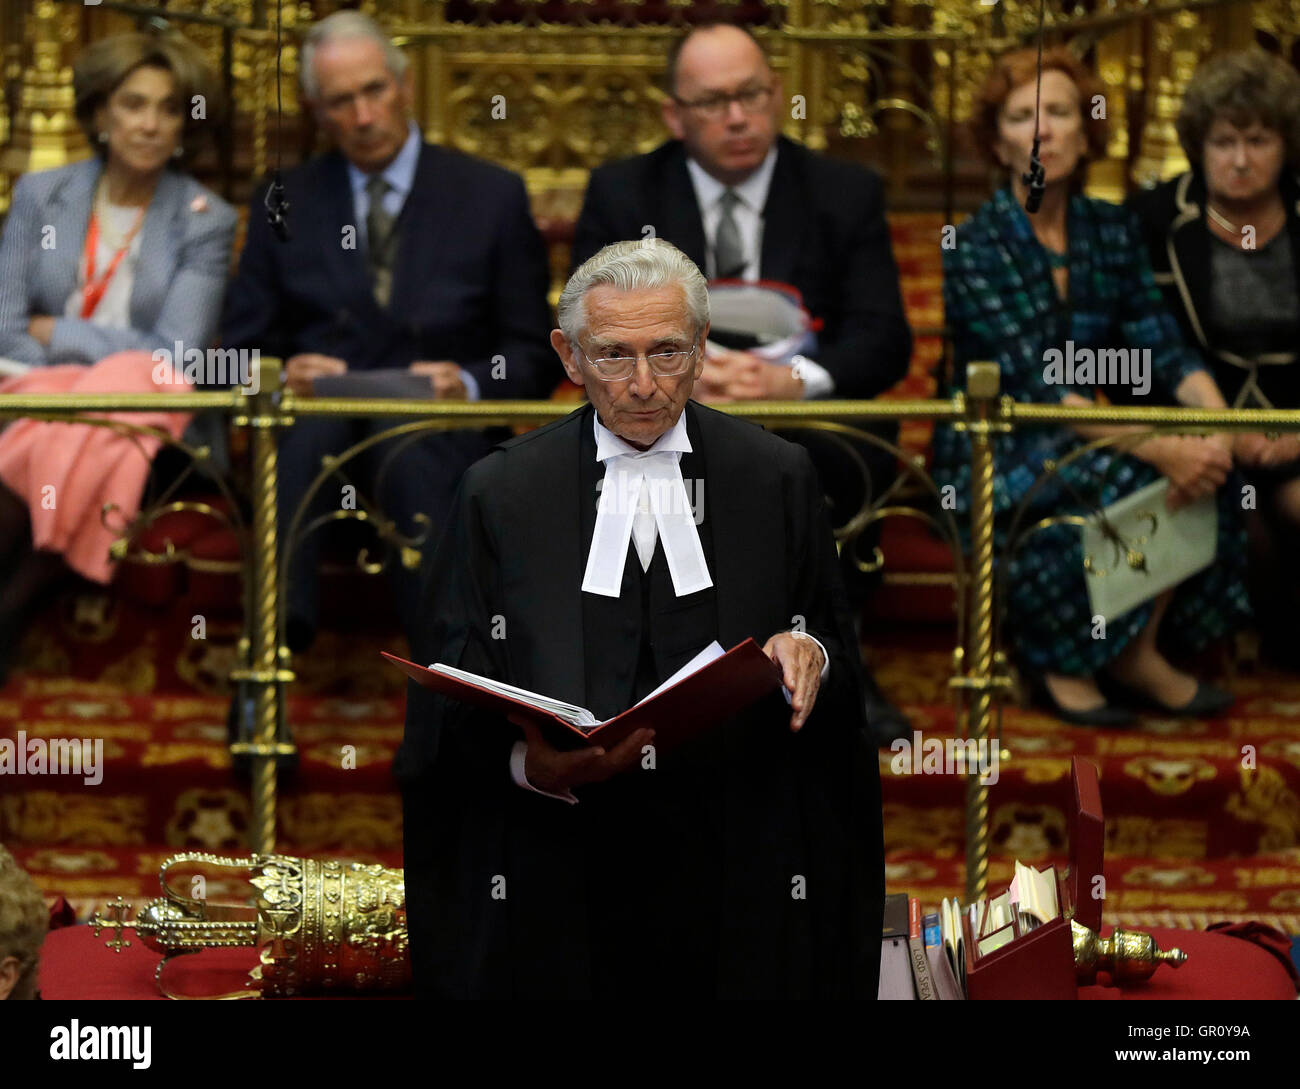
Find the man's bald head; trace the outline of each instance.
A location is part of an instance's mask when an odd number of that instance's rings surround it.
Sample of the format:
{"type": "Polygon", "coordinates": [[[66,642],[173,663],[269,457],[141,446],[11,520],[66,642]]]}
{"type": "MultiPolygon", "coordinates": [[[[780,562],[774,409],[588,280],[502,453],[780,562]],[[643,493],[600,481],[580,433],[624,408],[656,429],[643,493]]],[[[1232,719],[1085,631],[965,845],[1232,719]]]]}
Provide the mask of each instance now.
{"type": "Polygon", "coordinates": [[[773,71],[760,44],[748,29],[728,24],[708,24],[694,29],[671,48],[664,80],[670,97],[663,103],[663,119],[674,137],[683,141],[689,154],[709,173],[728,186],[738,184],[760,166],[775,142],[782,101],[781,81],[773,71]]]}
{"type": "Polygon", "coordinates": [[[687,63],[694,68],[700,65],[709,66],[720,50],[730,54],[757,56],[770,72],[770,67],[761,44],[748,28],[725,23],[705,23],[693,28],[671,44],[667,57],[664,78],[664,89],[671,97],[679,94],[677,83],[684,53],[688,52],[687,63]]]}

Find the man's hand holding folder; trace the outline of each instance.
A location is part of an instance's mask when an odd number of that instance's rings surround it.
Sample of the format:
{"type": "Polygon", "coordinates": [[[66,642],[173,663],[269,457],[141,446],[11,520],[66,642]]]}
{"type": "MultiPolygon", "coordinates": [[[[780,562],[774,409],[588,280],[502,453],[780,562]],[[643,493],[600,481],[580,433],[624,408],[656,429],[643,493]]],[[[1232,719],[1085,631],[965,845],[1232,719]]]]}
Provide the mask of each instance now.
{"type": "Polygon", "coordinates": [[[631,767],[653,740],[665,751],[723,722],[767,694],[784,686],[791,692],[793,730],[799,729],[811,710],[820,681],[823,653],[815,641],[784,633],[774,636],[762,650],[749,638],[725,654],[716,641],[634,707],[602,723],[588,709],[439,663],[427,669],[392,655],[384,655],[417,682],[440,693],[500,713],[523,730],[527,743],[525,775],[530,785],[550,793],[561,793],[572,786],[605,780],[631,767]]]}
{"type": "Polygon", "coordinates": [[[515,722],[523,729],[528,745],[525,761],[525,775],[529,783],[537,789],[546,793],[559,794],[576,786],[603,781],[631,768],[642,756],[643,747],[653,742],[655,731],[650,728],[637,729],[608,752],[601,746],[571,751],[558,750],[549,744],[536,724],[521,716],[515,722]]]}

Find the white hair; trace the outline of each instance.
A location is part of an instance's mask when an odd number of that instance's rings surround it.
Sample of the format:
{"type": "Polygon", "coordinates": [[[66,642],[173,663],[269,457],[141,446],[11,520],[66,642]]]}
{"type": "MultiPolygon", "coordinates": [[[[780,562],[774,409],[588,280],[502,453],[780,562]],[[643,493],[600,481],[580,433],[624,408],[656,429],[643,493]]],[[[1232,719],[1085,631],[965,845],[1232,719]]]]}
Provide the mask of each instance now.
{"type": "Polygon", "coordinates": [[[708,323],[710,315],[707,282],[695,263],[679,249],[663,239],[648,238],[643,240],[618,242],[606,246],[576,269],[562,291],[557,308],[558,325],[569,344],[574,346],[586,329],[586,294],[597,286],[610,286],[622,292],[679,285],[683,290],[696,338],[708,323]]]}
{"type": "Polygon", "coordinates": [[[304,37],[300,52],[300,81],[304,97],[313,102],[319,100],[319,86],[314,69],[314,57],[317,49],[327,43],[347,39],[367,39],[376,42],[383,49],[387,70],[399,81],[406,71],[408,61],[404,53],[394,45],[391,39],[372,18],[357,10],[343,10],[334,13],[314,24],[304,37]]]}

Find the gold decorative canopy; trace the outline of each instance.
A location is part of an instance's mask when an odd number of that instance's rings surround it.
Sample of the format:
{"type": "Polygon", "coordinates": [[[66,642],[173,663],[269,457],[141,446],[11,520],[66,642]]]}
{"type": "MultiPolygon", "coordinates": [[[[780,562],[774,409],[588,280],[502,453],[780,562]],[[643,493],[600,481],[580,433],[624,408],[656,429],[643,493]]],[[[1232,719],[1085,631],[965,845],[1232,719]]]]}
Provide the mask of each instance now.
{"type": "MultiPolygon", "coordinates": [[[[664,137],[658,116],[662,63],[669,40],[706,14],[745,21],[765,43],[791,102],[786,132],[812,146],[873,162],[886,174],[894,200],[915,193],[929,175],[949,180],[962,165],[960,123],[970,116],[973,95],[993,53],[1034,36],[1039,8],[1032,0],[726,0],[708,5],[665,0],[368,0],[360,6],[386,26],[411,59],[420,122],[428,138],[499,162],[526,175],[539,218],[572,219],[591,165],[647,150],[664,137]]],[[[202,46],[232,94],[234,111],[207,169],[215,186],[236,197],[269,167],[275,108],[275,0],[104,0],[89,8],[79,0],[12,0],[0,15],[0,64],[7,93],[0,102],[0,211],[15,176],[87,153],[72,115],[71,65],[83,41],[136,26],[150,10],[202,46]]],[[[1241,47],[1259,38],[1289,58],[1300,34],[1300,0],[1048,0],[1046,25],[1051,41],[1068,40],[1095,64],[1105,85],[1112,134],[1108,160],[1094,165],[1092,191],[1118,198],[1126,182],[1170,176],[1185,166],[1171,124],[1194,65],[1212,49],[1241,47]]],[[[286,162],[307,151],[299,127],[297,43],[306,24],[342,6],[334,0],[279,4],[285,44],[282,59],[286,162]]]]}

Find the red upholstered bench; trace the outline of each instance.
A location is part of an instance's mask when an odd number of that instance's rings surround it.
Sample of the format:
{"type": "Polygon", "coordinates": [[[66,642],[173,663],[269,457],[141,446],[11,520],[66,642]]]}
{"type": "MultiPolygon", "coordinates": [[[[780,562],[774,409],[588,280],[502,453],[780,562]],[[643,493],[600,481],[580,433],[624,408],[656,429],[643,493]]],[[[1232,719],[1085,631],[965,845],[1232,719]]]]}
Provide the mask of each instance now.
{"type": "Polygon", "coordinates": [[[956,617],[956,583],[952,553],[948,545],[920,520],[907,517],[891,517],[882,521],[880,546],[884,559],[881,583],[870,599],[869,612],[874,618],[909,623],[951,623],[956,617]]]}

